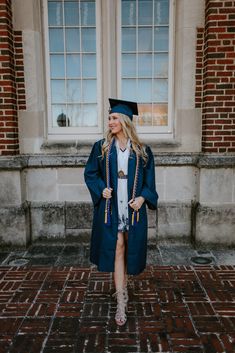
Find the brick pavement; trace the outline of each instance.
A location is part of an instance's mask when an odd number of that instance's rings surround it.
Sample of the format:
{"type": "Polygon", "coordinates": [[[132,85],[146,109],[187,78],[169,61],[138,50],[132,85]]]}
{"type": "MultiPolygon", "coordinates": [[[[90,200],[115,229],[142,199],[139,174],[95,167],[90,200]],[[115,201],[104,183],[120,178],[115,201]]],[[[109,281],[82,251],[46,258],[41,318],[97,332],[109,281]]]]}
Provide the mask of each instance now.
{"type": "Polygon", "coordinates": [[[212,353],[235,353],[235,266],[224,265],[218,266],[166,266],[148,265],[145,271],[138,276],[131,276],[129,291],[128,321],[125,327],[117,327],[114,320],[115,308],[115,300],[111,295],[114,291],[112,273],[98,272],[95,267],[49,266],[0,267],[0,353],[50,353],[55,352],[72,353],[142,352],[169,352],[212,353]]]}

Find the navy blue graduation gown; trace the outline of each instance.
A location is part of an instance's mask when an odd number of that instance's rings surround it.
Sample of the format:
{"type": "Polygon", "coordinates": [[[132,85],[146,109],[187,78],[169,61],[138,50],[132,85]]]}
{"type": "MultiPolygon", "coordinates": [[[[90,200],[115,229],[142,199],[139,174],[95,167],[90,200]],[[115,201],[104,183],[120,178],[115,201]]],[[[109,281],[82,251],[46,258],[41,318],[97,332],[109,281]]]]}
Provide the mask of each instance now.
{"type": "MultiPolygon", "coordinates": [[[[106,200],[102,196],[102,192],[106,185],[106,158],[102,158],[102,154],[101,150],[104,139],[96,142],[93,146],[85,168],[84,175],[86,184],[90,192],[94,208],[93,221],[90,248],[90,261],[97,265],[97,271],[114,272],[115,255],[118,230],[118,216],[117,193],[117,153],[115,144],[113,144],[110,153],[110,185],[113,189],[112,193],[111,204],[112,211],[111,218],[111,225],[107,226],[104,222],[105,216],[105,206],[106,200]]],[[[132,208],[128,206],[129,220],[128,244],[127,259],[127,274],[136,275],[142,272],[146,266],[147,244],[147,230],[148,226],[147,219],[146,205],[154,211],[157,207],[158,195],[156,191],[155,182],[155,177],[154,158],[150,147],[146,145],[146,151],[148,155],[148,161],[146,166],[140,157],[138,182],[137,187],[136,196],[143,196],[145,201],[139,211],[139,222],[135,225],[131,225],[132,208]]],[[[136,154],[132,151],[129,156],[128,165],[128,200],[132,199],[136,162],[136,154]]]]}

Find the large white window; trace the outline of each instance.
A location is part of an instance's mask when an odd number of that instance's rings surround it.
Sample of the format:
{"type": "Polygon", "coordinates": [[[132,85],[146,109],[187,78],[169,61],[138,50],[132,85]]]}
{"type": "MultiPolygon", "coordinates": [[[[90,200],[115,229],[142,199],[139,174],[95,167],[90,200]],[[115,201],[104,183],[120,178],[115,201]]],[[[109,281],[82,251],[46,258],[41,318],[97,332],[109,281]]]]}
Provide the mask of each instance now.
{"type": "Polygon", "coordinates": [[[99,61],[100,57],[99,48],[99,30],[97,18],[99,18],[95,0],[49,0],[45,2],[45,14],[48,26],[47,39],[48,62],[47,63],[49,79],[48,82],[48,101],[49,133],[58,133],[67,134],[96,132],[101,130],[101,124],[98,117],[100,117],[100,99],[99,95],[101,83],[98,77],[100,70],[99,61]]]}
{"type": "Polygon", "coordinates": [[[173,25],[173,0],[123,0],[119,2],[119,13],[118,17],[119,21],[119,55],[118,94],[120,98],[138,102],[139,112],[139,116],[135,120],[139,132],[152,133],[171,132],[172,108],[173,99],[172,84],[172,60],[173,52],[172,47],[173,25]]]}
{"type": "Polygon", "coordinates": [[[173,88],[173,64],[174,0],[108,0],[44,0],[45,36],[47,67],[48,129],[49,135],[73,136],[81,135],[102,134],[105,127],[105,115],[101,113],[107,110],[105,104],[109,96],[138,102],[139,110],[139,116],[134,118],[139,132],[147,135],[156,134],[164,134],[168,135],[172,133],[173,88]],[[105,63],[113,63],[115,58],[115,65],[109,64],[106,71],[105,63]],[[106,32],[110,30],[115,32],[113,36],[106,32]],[[110,77],[115,78],[110,87],[110,77]],[[118,54],[114,59],[114,52],[118,54]]]}

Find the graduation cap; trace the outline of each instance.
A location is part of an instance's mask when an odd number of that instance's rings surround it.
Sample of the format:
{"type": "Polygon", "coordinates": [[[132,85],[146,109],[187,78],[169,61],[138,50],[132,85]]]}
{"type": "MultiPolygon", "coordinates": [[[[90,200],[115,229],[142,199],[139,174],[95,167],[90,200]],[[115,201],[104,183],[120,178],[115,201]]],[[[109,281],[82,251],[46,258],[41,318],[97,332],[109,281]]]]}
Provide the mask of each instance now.
{"type": "Polygon", "coordinates": [[[133,119],[133,115],[138,115],[138,107],[136,102],[133,102],[115,99],[109,98],[110,105],[111,109],[110,113],[121,113],[127,115],[131,120],[133,119]]]}

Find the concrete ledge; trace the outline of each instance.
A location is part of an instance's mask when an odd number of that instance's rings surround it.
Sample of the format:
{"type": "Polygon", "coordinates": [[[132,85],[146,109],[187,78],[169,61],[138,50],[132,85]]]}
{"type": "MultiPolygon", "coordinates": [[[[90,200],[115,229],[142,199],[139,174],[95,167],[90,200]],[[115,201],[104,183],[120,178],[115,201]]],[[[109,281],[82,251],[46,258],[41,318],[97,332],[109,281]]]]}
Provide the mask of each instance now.
{"type": "MultiPolygon", "coordinates": [[[[87,159],[89,155],[90,150],[82,153],[72,154],[57,155],[55,154],[47,155],[43,154],[27,155],[23,155],[8,157],[0,157],[0,170],[21,170],[25,168],[62,167],[78,167],[76,166],[85,167],[87,159]]],[[[155,166],[176,166],[191,165],[200,168],[210,168],[231,167],[235,167],[235,154],[219,155],[212,155],[193,153],[162,153],[157,153],[155,156],[155,166]]]]}

